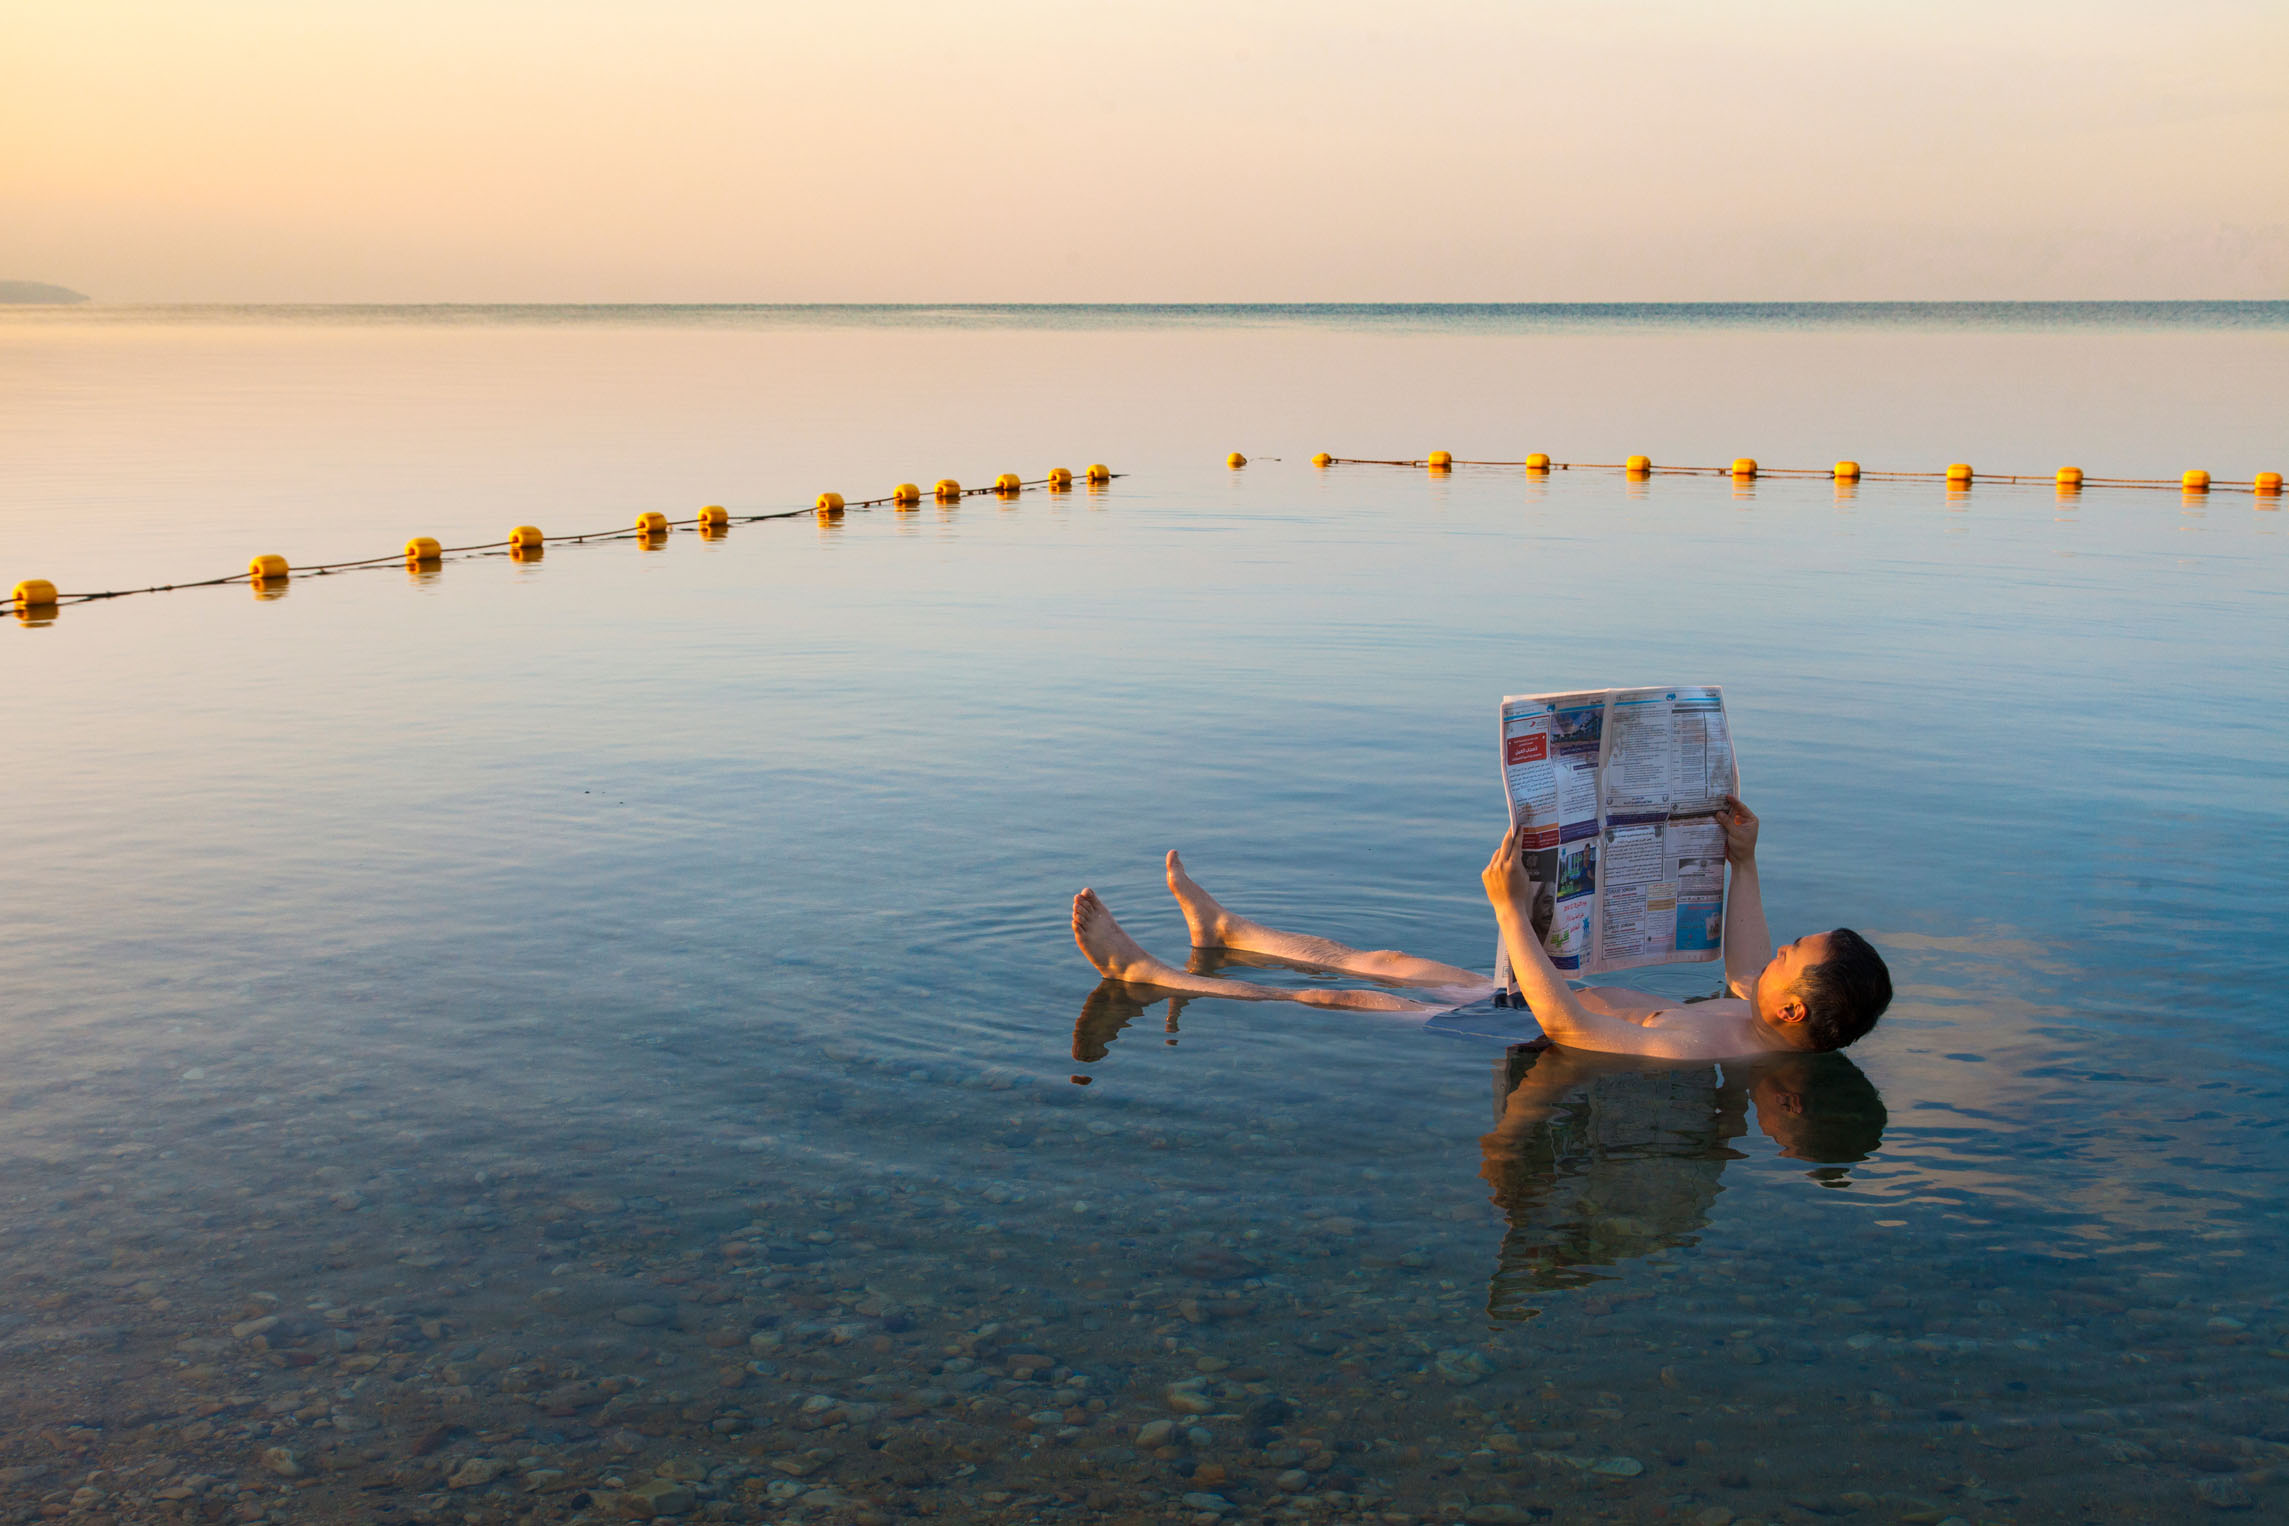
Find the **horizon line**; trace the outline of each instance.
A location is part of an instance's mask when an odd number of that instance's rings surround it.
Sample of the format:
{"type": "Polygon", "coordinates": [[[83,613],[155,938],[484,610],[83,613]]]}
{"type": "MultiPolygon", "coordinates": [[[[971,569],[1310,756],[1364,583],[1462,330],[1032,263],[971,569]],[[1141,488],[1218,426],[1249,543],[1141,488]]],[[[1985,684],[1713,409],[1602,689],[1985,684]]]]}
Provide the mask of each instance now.
{"type": "Polygon", "coordinates": [[[583,299],[493,298],[385,299],[353,298],[183,298],[111,301],[85,295],[76,299],[0,301],[0,308],[116,308],[161,309],[229,307],[330,308],[609,308],[738,309],[899,308],[919,310],[964,309],[1197,309],[1208,308],[1328,310],[1369,308],[1456,309],[1554,309],[1702,307],[1928,307],[2289,306],[2289,296],[2247,297],[1997,297],[1525,299],[1515,298],[1439,299],[1381,298],[1307,299],[858,299],[583,299]]]}

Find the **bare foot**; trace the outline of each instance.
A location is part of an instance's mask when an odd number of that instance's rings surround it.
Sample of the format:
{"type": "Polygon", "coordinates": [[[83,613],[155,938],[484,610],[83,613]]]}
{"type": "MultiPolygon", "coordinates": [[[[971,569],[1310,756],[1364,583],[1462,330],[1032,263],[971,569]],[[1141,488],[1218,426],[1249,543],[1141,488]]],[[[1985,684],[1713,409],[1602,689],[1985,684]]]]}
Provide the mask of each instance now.
{"type": "Polygon", "coordinates": [[[1072,925],[1076,943],[1091,965],[1107,979],[1183,988],[1197,984],[1197,979],[1148,954],[1120,925],[1093,890],[1086,888],[1073,898],[1072,925]]]}
{"type": "Polygon", "coordinates": [[[1192,879],[1186,871],[1176,850],[1171,849],[1166,856],[1166,875],[1168,887],[1178,902],[1185,917],[1194,947],[1220,947],[1226,945],[1228,933],[1240,919],[1234,917],[1192,879]]]}

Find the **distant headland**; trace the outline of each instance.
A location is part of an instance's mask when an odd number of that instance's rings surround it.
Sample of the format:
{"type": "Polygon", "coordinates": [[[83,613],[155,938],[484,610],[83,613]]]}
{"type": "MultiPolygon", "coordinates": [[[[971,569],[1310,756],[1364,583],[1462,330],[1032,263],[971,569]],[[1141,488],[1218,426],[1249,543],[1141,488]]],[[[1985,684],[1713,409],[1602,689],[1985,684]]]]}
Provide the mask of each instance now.
{"type": "Polygon", "coordinates": [[[0,280],[0,304],[71,304],[88,302],[90,298],[85,294],[63,286],[39,282],[15,280],[0,280]]]}

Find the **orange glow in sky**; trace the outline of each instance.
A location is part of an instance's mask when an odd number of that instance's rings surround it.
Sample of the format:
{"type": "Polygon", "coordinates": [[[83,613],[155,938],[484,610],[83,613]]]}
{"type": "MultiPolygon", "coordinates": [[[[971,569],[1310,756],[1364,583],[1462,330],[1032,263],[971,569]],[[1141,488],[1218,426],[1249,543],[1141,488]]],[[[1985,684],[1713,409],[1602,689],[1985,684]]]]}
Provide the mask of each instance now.
{"type": "Polygon", "coordinates": [[[1658,300],[1932,298],[2279,297],[2289,293],[2289,6],[2236,0],[1725,4],[1164,0],[1154,5],[1039,0],[599,3],[595,0],[0,0],[0,277],[63,282],[107,300],[398,301],[1658,300]]]}

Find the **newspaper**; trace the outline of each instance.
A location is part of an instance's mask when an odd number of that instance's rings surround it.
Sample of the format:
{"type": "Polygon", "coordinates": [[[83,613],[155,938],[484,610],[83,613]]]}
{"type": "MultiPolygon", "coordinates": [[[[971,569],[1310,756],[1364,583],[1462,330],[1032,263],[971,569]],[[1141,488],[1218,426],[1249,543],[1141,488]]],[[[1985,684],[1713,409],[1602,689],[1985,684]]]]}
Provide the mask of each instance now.
{"type": "MultiPolygon", "coordinates": [[[[1570,976],[1721,958],[1726,877],[1724,835],[1716,816],[1739,782],[1720,688],[1675,686],[1512,696],[1500,702],[1500,740],[1505,794],[1534,896],[1532,921],[1559,973],[1570,976]]],[[[1506,949],[1498,949],[1496,977],[1500,990],[1517,997],[1506,949]]]]}

